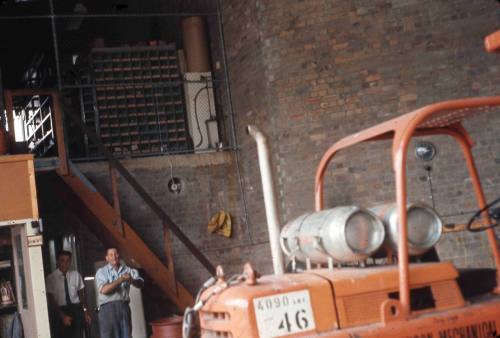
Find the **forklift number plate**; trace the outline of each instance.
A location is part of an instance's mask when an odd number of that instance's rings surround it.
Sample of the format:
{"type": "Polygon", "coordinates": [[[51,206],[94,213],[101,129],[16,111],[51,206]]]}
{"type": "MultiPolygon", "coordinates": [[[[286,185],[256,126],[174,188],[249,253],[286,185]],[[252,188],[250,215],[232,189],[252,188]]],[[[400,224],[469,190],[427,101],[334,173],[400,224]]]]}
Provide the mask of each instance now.
{"type": "Polygon", "coordinates": [[[253,302],[259,335],[260,338],[266,338],[279,337],[295,333],[313,330],[315,329],[315,324],[308,290],[302,290],[293,292],[283,293],[253,299],[253,302]]]}

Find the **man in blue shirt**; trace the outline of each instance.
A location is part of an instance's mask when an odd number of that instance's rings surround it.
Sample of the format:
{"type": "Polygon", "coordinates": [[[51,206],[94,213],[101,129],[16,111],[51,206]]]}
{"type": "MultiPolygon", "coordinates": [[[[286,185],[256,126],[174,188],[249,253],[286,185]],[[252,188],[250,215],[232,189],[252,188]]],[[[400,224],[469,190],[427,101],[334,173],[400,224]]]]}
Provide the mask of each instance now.
{"type": "Polygon", "coordinates": [[[139,275],[138,271],[127,266],[120,260],[119,251],[115,248],[108,248],[106,251],[106,260],[108,264],[98,270],[95,277],[95,281],[99,292],[98,298],[99,308],[99,316],[100,338],[132,338],[132,334],[131,317],[129,303],[130,299],[129,296],[130,284],[142,288],[144,280],[139,275]]]}

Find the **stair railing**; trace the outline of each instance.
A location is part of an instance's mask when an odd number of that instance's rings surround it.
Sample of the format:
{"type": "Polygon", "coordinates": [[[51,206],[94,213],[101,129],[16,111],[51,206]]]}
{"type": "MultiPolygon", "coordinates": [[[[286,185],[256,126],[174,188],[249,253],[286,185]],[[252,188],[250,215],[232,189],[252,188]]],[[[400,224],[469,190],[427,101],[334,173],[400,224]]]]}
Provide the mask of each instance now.
{"type": "Polygon", "coordinates": [[[150,208],[161,219],[165,232],[165,239],[167,262],[167,266],[173,270],[173,260],[171,256],[171,245],[172,241],[167,229],[172,232],[204,267],[211,275],[215,275],[215,267],[208,259],[171,219],[163,209],[123,165],[105,146],[98,135],[86,125],[77,114],[68,109],[62,109],[62,103],[59,93],[53,90],[40,90],[23,89],[19,90],[5,90],[5,102],[7,113],[7,118],[11,132],[11,139],[15,137],[13,119],[13,97],[18,96],[50,95],[52,100],[57,147],[58,147],[59,166],[57,170],[60,175],[69,175],[68,154],[65,141],[64,130],[63,115],[71,119],[86,136],[89,140],[95,144],[99,152],[106,158],[109,163],[111,181],[114,207],[117,213],[116,218],[116,226],[121,229],[123,235],[121,212],[116,175],[118,172],[150,208]]]}

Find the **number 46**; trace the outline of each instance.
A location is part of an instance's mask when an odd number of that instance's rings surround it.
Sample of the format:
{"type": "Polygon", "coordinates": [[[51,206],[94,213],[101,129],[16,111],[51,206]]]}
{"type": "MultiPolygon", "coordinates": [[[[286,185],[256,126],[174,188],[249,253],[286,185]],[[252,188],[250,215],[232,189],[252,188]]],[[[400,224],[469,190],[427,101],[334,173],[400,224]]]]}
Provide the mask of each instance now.
{"type": "MultiPolygon", "coordinates": [[[[295,312],[295,323],[297,327],[301,330],[307,329],[309,325],[309,323],[307,319],[306,312],[304,309],[302,309],[295,312]]],[[[290,321],[289,314],[285,313],[284,317],[280,323],[279,327],[277,327],[281,330],[285,330],[290,333],[292,329],[292,325],[290,321]]]]}

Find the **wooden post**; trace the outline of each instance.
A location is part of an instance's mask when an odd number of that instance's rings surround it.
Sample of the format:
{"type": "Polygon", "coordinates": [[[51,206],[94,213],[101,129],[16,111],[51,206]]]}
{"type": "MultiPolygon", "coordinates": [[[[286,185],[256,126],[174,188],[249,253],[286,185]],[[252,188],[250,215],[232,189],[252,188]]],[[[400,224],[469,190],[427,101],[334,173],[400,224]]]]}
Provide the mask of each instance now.
{"type": "Polygon", "coordinates": [[[68,175],[69,173],[67,152],[64,134],[63,114],[59,95],[56,91],[51,93],[52,99],[52,104],[54,112],[54,118],[56,137],[57,145],[58,149],[59,165],[59,171],[61,175],[68,175]]]}
{"type": "Polygon", "coordinates": [[[10,139],[10,145],[11,149],[15,149],[15,134],[14,117],[13,98],[13,94],[11,90],[6,90],[5,93],[5,106],[7,117],[7,123],[10,139]]]}
{"type": "Polygon", "coordinates": [[[125,236],[121,214],[121,209],[120,205],[118,188],[117,181],[117,177],[116,170],[114,166],[110,161],[109,163],[109,167],[111,182],[113,198],[113,205],[115,212],[115,219],[114,223],[117,228],[118,228],[122,235],[123,236],[125,236]]]}
{"type": "Polygon", "coordinates": [[[163,224],[164,242],[164,248],[166,259],[166,264],[169,274],[169,278],[171,282],[171,285],[175,285],[175,289],[173,290],[176,294],[178,293],[177,288],[175,276],[174,263],[172,252],[172,239],[169,228],[166,224],[163,224]]]}

